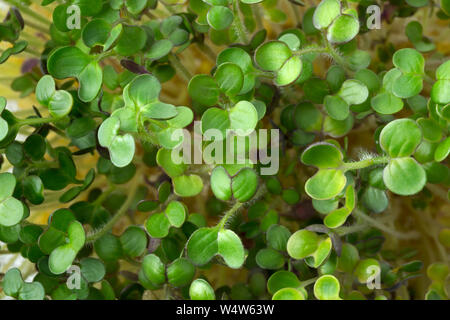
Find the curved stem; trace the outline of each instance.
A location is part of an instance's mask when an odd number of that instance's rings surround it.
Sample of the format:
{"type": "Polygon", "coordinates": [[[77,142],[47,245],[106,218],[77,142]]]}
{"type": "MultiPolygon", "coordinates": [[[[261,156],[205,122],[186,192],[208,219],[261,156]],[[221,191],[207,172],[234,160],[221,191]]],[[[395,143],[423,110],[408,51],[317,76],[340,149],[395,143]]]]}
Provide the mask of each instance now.
{"type": "Polygon", "coordinates": [[[185,67],[174,54],[170,53],[168,56],[169,61],[176,70],[179,75],[185,80],[188,82],[189,82],[192,77],[191,73],[185,68],[185,67]]]}
{"type": "Polygon", "coordinates": [[[140,181],[141,176],[139,171],[137,171],[129,189],[126,201],[122,205],[114,216],[99,230],[88,236],[86,240],[87,243],[94,242],[101,237],[106,234],[109,230],[113,228],[118,221],[127,211],[134,200],[140,181]]]}
{"type": "Polygon", "coordinates": [[[370,217],[361,211],[357,209],[353,212],[354,216],[355,216],[366,222],[372,226],[379,229],[384,232],[393,236],[399,239],[405,240],[412,239],[416,239],[420,237],[420,235],[418,232],[414,231],[406,233],[399,232],[388,227],[382,223],[370,217]]]}
{"type": "Polygon", "coordinates": [[[39,21],[45,24],[46,25],[50,25],[52,22],[48,20],[48,19],[34,11],[28,7],[24,5],[21,4],[20,1],[14,0],[7,0],[5,1],[15,6],[19,9],[20,9],[20,12],[24,14],[34,18],[39,21]]]}
{"type": "Polygon", "coordinates": [[[233,206],[233,207],[228,210],[219,222],[217,226],[220,229],[218,230],[222,230],[225,226],[229,219],[242,207],[243,203],[239,202],[236,202],[233,206]]]}

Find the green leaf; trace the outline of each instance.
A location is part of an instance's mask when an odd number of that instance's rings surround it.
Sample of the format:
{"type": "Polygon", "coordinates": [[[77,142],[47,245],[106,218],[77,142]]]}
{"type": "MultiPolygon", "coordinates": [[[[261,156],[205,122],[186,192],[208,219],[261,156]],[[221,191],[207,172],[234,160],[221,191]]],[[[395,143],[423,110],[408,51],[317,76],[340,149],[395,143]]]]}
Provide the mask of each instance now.
{"type": "Polygon", "coordinates": [[[320,239],[318,235],[312,231],[304,230],[298,230],[290,237],[287,243],[287,251],[290,256],[295,259],[303,259],[308,256],[312,254],[317,250],[319,243],[320,239]]]}
{"type": "Polygon", "coordinates": [[[349,111],[349,106],[347,102],[338,96],[335,96],[327,95],[324,100],[324,104],[327,114],[332,118],[338,120],[342,120],[346,119],[349,115],[350,109],[349,111]]]}
{"type": "Polygon", "coordinates": [[[258,266],[264,269],[272,270],[276,270],[282,268],[285,263],[284,257],[283,256],[280,252],[270,248],[266,248],[259,250],[256,256],[256,262],[258,266]]]}
{"type": "Polygon", "coordinates": [[[202,133],[204,133],[211,129],[215,129],[220,131],[222,139],[226,139],[227,134],[226,130],[229,129],[231,124],[228,112],[225,110],[217,108],[208,108],[203,114],[201,120],[201,127],[202,133]]]}
{"type": "Polygon", "coordinates": [[[403,109],[403,103],[402,99],[399,98],[388,92],[384,92],[374,96],[371,100],[371,105],[373,109],[377,112],[381,114],[393,114],[403,109]]]}
{"type": "Polygon", "coordinates": [[[170,226],[170,222],[166,216],[162,211],[161,213],[157,213],[152,215],[147,219],[146,224],[146,228],[151,237],[156,238],[163,238],[167,236],[169,231],[170,226]]]}
{"type": "Polygon", "coordinates": [[[43,300],[45,296],[45,292],[44,288],[42,284],[38,282],[33,282],[31,283],[24,283],[22,287],[19,292],[19,300],[43,300]]]}
{"type": "Polygon", "coordinates": [[[119,238],[110,233],[109,232],[94,242],[94,247],[95,251],[100,258],[105,261],[112,261],[117,260],[121,257],[123,253],[121,243],[119,238]]]}
{"type": "Polygon", "coordinates": [[[162,285],[166,281],[165,270],[165,266],[159,257],[154,254],[146,255],[142,261],[142,269],[144,274],[146,278],[156,285],[162,285]]]}
{"type": "Polygon", "coordinates": [[[5,274],[2,283],[2,287],[5,294],[9,296],[17,297],[18,294],[24,283],[20,270],[16,268],[10,268],[5,274]]]}
{"type": "Polygon", "coordinates": [[[11,226],[15,225],[21,221],[24,215],[24,210],[25,212],[24,205],[20,201],[12,197],[8,197],[0,202],[0,225],[5,226],[11,226]]]}
{"type": "Polygon", "coordinates": [[[48,106],[50,100],[55,92],[55,83],[53,78],[49,75],[44,75],[38,82],[36,86],[35,95],[36,93],[36,98],[40,104],[45,105],[43,106],[48,106]]]}
{"type": "Polygon", "coordinates": [[[178,195],[182,197],[192,197],[198,195],[202,191],[203,187],[203,181],[199,175],[193,174],[188,175],[184,175],[178,176],[173,178],[174,192],[178,195]]]}
{"type": "Polygon", "coordinates": [[[392,87],[392,91],[397,97],[406,99],[417,95],[421,92],[423,87],[423,83],[422,79],[420,75],[410,74],[403,74],[397,78],[392,87]]]}
{"type": "Polygon", "coordinates": [[[37,205],[43,203],[44,199],[44,195],[43,194],[44,188],[43,184],[41,180],[38,176],[32,175],[30,175],[25,178],[22,182],[25,197],[30,201],[30,203],[37,205]]]}
{"type": "Polygon", "coordinates": [[[138,52],[143,49],[146,44],[147,40],[147,35],[145,31],[142,27],[138,26],[127,25],[123,24],[123,29],[119,38],[116,47],[115,45],[115,50],[119,55],[124,56],[130,56],[138,52]]]}
{"type": "Polygon", "coordinates": [[[279,70],[292,55],[292,53],[288,46],[284,42],[278,41],[270,41],[265,43],[258,47],[255,53],[255,60],[257,64],[261,69],[269,71],[275,71],[279,70]]]}
{"type": "Polygon", "coordinates": [[[328,27],[340,14],[340,2],[337,0],[322,0],[314,11],[312,20],[315,28],[320,29],[324,29],[328,27]]]}
{"type": "Polygon", "coordinates": [[[404,73],[411,73],[419,75],[423,74],[424,71],[425,61],[422,55],[416,50],[409,48],[405,48],[399,50],[394,53],[393,58],[393,64],[404,73]]]}
{"type": "Polygon", "coordinates": [[[256,173],[252,169],[248,168],[244,168],[232,179],[231,188],[234,196],[237,200],[241,202],[245,202],[251,199],[256,192],[258,185],[258,177],[256,173]]]}
{"type": "Polygon", "coordinates": [[[16,184],[16,179],[14,175],[8,172],[2,172],[4,173],[0,173],[0,184],[3,188],[0,188],[0,201],[2,201],[13,195],[16,184]]]}
{"type": "Polygon", "coordinates": [[[184,206],[181,202],[177,201],[171,201],[168,205],[165,211],[165,213],[171,225],[178,228],[181,227],[184,222],[186,218],[186,210],[184,206]]]}
{"type": "Polygon", "coordinates": [[[315,268],[316,268],[320,267],[329,256],[331,252],[332,248],[332,242],[330,237],[326,237],[326,238],[322,240],[319,244],[317,249],[311,256],[306,258],[305,261],[307,264],[315,268]]]}
{"type": "MultiPolygon", "coordinates": [[[[209,228],[200,228],[195,231],[191,236],[188,241],[187,246],[187,254],[189,259],[196,265],[203,265],[209,262],[218,252],[218,230],[209,228]]],[[[227,255],[227,252],[224,253],[227,255]]]]}
{"type": "Polygon", "coordinates": [[[121,168],[127,166],[133,159],[135,151],[135,142],[133,136],[130,134],[126,134],[122,136],[116,135],[111,143],[108,148],[110,152],[111,162],[117,167],[121,168]]]}
{"type": "Polygon", "coordinates": [[[255,79],[253,63],[251,58],[249,54],[241,48],[237,47],[232,47],[226,49],[219,53],[216,64],[220,65],[226,62],[230,62],[238,65],[241,69],[244,75],[244,81],[243,86],[239,94],[243,94],[247,93],[252,90],[255,85],[255,79]]]}
{"type": "Polygon", "coordinates": [[[237,135],[248,135],[255,128],[258,121],[258,115],[256,109],[253,104],[247,101],[240,101],[229,110],[230,128],[234,130],[237,135]]]}
{"type": "MultiPolygon", "coordinates": [[[[73,99],[71,95],[66,91],[62,90],[58,90],[53,94],[52,98],[51,98],[48,106],[50,114],[54,117],[62,117],[66,115],[71,111],[73,103],[73,99]]],[[[80,89],[80,98],[83,99],[81,95],[82,94],[81,87],[80,89]]]]}
{"type": "Polygon", "coordinates": [[[76,77],[80,83],[80,87],[78,91],[79,96],[82,101],[87,102],[91,101],[97,96],[102,84],[103,75],[102,70],[96,61],[77,47],[72,47],[70,46],[57,49],[50,54],[47,63],[47,68],[50,74],[58,79],[62,79],[70,77],[76,77]]]}
{"type": "Polygon", "coordinates": [[[397,119],[387,124],[382,130],[380,134],[380,144],[383,150],[387,152],[390,157],[406,157],[412,155],[422,139],[422,132],[416,122],[410,119],[397,119]]]}
{"type": "Polygon", "coordinates": [[[334,43],[343,43],[348,42],[354,38],[358,34],[360,25],[358,19],[352,15],[342,14],[334,20],[328,29],[327,34],[327,38],[329,42],[334,43]]]}
{"type": "Polygon", "coordinates": [[[220,6],[212,6],[208,12],[207,15],[207,19],[208,23],[213,29],[218,30],[223,30],[229,27],[233,21],[234,17],[234,15],[232,11],[227,7],[222,6],[218,5],[220,6]]]}
{"type": "Polygon", "coordinates": [[[346,102],[350,105],[359,104],[363,103],[367,98],[369,94],[368,88],[360,81],[351,79],[353,80],[347,80],[343,82],[342,86],[337,94],[346,102]]]}
{"type": "Polygon", "coordinates": [[[174,163],[172,157],[172,150],[162,148],[158,150],[156,158],[157,164],[162,167],[167,174],[171,177],[173,178],[179,176],[183,174],[187,167],[184,163],[174,163]]]}
{"type": "Polygon", "coordinates": [[[380,270],[380,265],[378,261],[374,259],[370,258],[368,259],[360,260],[357,265],[354,271],[354,273],[360,283],[367,283],[368,279],[372,276],[376,274],[376,269],[380,270]]]}
{"type": "Polygon", "coordinates": [[[266,236],[267,244],[272,248],[276,250],[282,251],[286,251],[287,242],[289,238],[291,235],[290,231],[284,226],[280,225],[271,225],[267,231],[266,236]]]}
{"type": "Polygon", "coordinates": [[[86,24],[83,29],[81,35],[83,41],[85,45],[91,48],[98,45],[103,45],[108,39],[110,31],[112,27],[106,20],[102,19],[93,19],[86,24]]]}
{"type": "Polygon", "coordinates": [[[317,299],[322,300],[341,300],[340,296],[339,298],[340,286],[339,282],[333,275],[323,275],[315,282],[314,287],[314,294],[317,299]]]}
{"type": "Polygon", "coordinates": [[[306,182],[305,186],[305,190],[308,195],[314,199],[321,200],[331,199],[336,196],[342,191],[345,186],[347,180],[342,170],[328,169],[321,169],[312,177],[306,182]]]}
{"type": "Polygon", "coordinates": [[[217,245],[218,254],[222,257],[227,265],[231,268],[236,269],[240,268],[243,264],[245,260],[245,255],[244,248],[240,239],[232,230],[223,229],[218,232],[217,245]]]}
{"type": "Polygon", "coordinates": [[[298,288],[301,284],[299,280],[293,272],[282,270],[276,272],[271,275],[267,282],[267,288],[270,294],[274,294],[278,291],[284,288],[298,288]]]}
{"type": "Polygon", "coordinates": [[[181,287],[185,286],[191,282],[195,274],[195,267],[187,259],[183,258],[178,258],[172,263],[167,267],[167,275],[168,281],[172,286],[177,287],[181,287]]]}
{"type": "Polygon", "coordinates": [[[450,152],[450,137],[447,137],[446,139],[440,142],[435,151],[434,156],[434,160],[440,162],[447,158],[447,157],[450,152]]]}
{"type": "Polygon", "coordinates": [[[220,90],[217,84],[212,77],[205,75],[196,75],[189,81],[188,88],[189,95],[196,101],[206,106],[212,106],[217,104],[219,98],[220,90]]]}
{"type": "Polygon", "coordinates": [[[220,65],[219,65],[214,75],[220,89],[227,94],[232,95],[237,95],[241,90],[243,86],[244,80],[244,75],[241,69],[237,64],[226,62],[220,65]]]}
{"type": "Polygon", "coordinates": [[[439,142],[442,138],[442,131],[438,123],[434,120],[430,118],[420,118],[416,120],[418,121],[417,122],[420,127],[423,134],[423,138],[428,141],[433,142],[439,142]]]}
{"type": "Polygon", "coordinates": [[[55,274],[61,274],[65,272],[72,264],[77,254],[77,250],[76,250],[69,244],[65,244],[54,249],[50,255],[49,260],[49,267],[51,272],[55,274]]]}
{"type": "Polygon", "coordinates": [[[123,251],[126,255],[132,258],[138,257],[144,253],[147,247],[147,236],[144,230],[139,227],[135,226],[129,226],[125,231],[120,237],[120,240],[123,251]]]}
{"type": "Polygon", "coordinates": [[[157,40],[146,53],[146,57],[149,59],[154,60],[162,59],[160,58],[164,57],[170,53],[173,47],[173,45],[171,41],[166,39],[160,39],[162,40],[157,40]]]}
{"type": "Polygon", "coordinates": [[[202,279],[197,279],[192,282],[190,287],[189,290],[189,295],[192,301],[193,300],[215,300],[215,295],[214,290],[208,282],[202,279]]]}
{"type": "Polygon", "coordinates": [[[86,257],[88,258],[83,258],[80,262],[81,271],[82,275],[87,282],[92,283],[101,281],[105,275],[106,271],[104,264],[99,260],[94,258],[86,257]]]}
{"type": "Polygon", "coordinates": [[[275,80],[275,84],[279,86],[285,86],[290,84],[297,80],[301,73],[302,69],[302,61],[299,56],[293,56],[287,60],[281,67],[278,71],[275,80]]]}
{"type": "Polygon", "coordinates": [[[326,142],[319,142],[314,144],[313,144],[303,151],[301,157],[301,161],[305,164],[314,166],[321,169],[326,168],[337,168],[343,164],[343,155],[341,151],[333,144],[326,142]]]}
{"type": "Polygon", "coordinates": [[[221,200],[226,201],[230,199],[232,195],[231,184],[231,179],[226,170],[221,166],[217,166],[219,167],[214,168],[211,174],[211,179],[210,177],[211,185],[211,189],[214,194],[217,198],[221,200]]]}
{"type": "Polygon", "coordinates": [[[416,162],[413,158],[407,157],[402,158],[397,158],[390,160],[389,164],[385,168],[383,172],[383,180],[388,189],[394,193],[400,195],[412,195],[417,193],[422,190],[426,182],[426,175],[425,171],[420,164],[416,162]]]}
{"type": "Polygon", "coordinates": [[[307,300],[304,294],[304,293],[299,290],[292,288],[283,288],[275,293],[272,298],[272,300],[307,300]]]}

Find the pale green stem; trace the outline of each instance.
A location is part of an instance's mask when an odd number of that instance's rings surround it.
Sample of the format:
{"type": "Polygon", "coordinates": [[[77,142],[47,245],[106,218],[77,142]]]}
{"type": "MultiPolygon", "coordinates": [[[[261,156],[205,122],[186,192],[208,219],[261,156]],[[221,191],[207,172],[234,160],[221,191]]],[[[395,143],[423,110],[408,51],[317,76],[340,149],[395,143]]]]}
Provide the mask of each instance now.
{"type": "Polygon", "coordinates": [[[238,37],[239,41],[240,42],[244,44],[248,44],[249,40],[246,32],[245,27],[242,22],[239,14],[238,5],[238,0],[233,0],[233,7],[234,19],[232,24],[235,30],[238,37]]]}
{"type": "Polygon", "coordinates": [[[135,176],[127,193],[127,199],[122,205],[114,216],[99,230],[92,234],[87,237],[86,242],[94,242],[98,239],[105,235],[108,231],[114,227],[114,226],[127,211],[134,200],[140,181],[141,175],[139,170],[135,176]]]}
{"type": "Polygon", "coordinates": [[[408,233],[399,232],[390,228],[377,220],[370,217],[363,212],[357,209],[353,211],[353,215],[363,220],[370,225],[378,229],[399,239],[406,240],[412,239],[416,239],[420,237],[419,233],[415,231],[407,232],[408,233]]]}
{"type": "Polygon", "coordinates": [[[21,128],[21,126],[30,125],[36,125],[41,124],[54,122],[59,120],[62,118],[55,117],[52,117],[48,118],[30,118],[21,120],[16,124],[19,125],[21,128]]]}
{"type": "Polygon", "coordinates": [[[14,0],[7,0],[5,1],[17,7],[20,11],[22,13],[29,16],[34,18],[39,21],[47,25],[49,25],[52,23],[48,19],[43,16],[42,16],[34,11],[28,7],[20,3],[20,1],[14,0]]]}
{"type": "Polygon", "coordinates": [[[352,170],[362,169],[370,166],[380,164],[384,164],[388,162],[390,158],[386,157],[375,157],[377,158],[373,158],[355,162],[344,163],[341,168],[345,171],[352,170]]]}
{"type": "Polygon", "coordinates": [[[172,65],[177,71],[182,78],[188,82],[189,82],[192,77],[191,73],[185,68],[185,67],[174,54],[170,53],[168,56],[169,61],[172,65]]]}
{"type": "Polygon", "coordinates": [[[301,282],[299,288],[302,288],[312,284],[316,282],[316,280],[320,277],[315,277],[310,279],[309,279],[301,282]]]}

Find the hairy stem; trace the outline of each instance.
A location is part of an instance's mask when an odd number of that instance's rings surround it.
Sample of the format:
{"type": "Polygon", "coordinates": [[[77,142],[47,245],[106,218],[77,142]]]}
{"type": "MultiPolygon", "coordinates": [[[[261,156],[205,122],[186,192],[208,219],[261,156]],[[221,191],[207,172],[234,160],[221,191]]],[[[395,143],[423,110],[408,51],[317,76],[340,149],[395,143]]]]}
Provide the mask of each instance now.
{"type": "Polygon", "coordinates": [[[374,165],[387,163],[390,159],[387,157],[378,157],[374,158],[362,160],[363,161],[345,163],[341,166],[344,170],[344,171],[361,169],[374,165]]]}
{"type": "Polygon", "coordinates": [[[247,44],[249,43],[249,41],[244,24],[243,24],[239,14],[238,5],[238,0],[233,0],[233,7],[234,19],[232,25],[234,28],[236,32],[238,38],[240,43],[247,44]]]}
{"type": "Polygon", "coordinates": [[[219,222],[218,226],[219,230],[223,229],[228,221],[243,205],[244,204],[240,202],[236,202],[225,214],[219,222]]]}
{"type": "Polygon", "coordinates": [[[140,181],[141,175],[140,171],[137,171],[129,187],[128,196],[126,200],[122,205],[114,216],[99,230],[95,232],[87,237],[86,242],[94,242],[98,239],[105,235],[108,231],[114,227],[114,226],[119,220],[127,211],[134,200],[140,181]]]}

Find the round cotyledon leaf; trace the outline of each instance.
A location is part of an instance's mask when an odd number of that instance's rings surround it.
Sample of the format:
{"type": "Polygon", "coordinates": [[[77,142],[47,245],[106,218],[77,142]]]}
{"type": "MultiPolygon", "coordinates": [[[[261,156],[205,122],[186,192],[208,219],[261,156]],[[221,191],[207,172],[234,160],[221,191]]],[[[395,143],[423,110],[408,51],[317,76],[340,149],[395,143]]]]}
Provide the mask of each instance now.
{"type": "Polygon", "coordinates": [[[422,133],[420,128],[414,120],[408,119],[397,119],[387,124],[382,130],[380,134],[380,144],[383,150],[387,152],[390,157],[407,157],[414,153],[415,150],[422,140],[422,133]]]}
{"type": "Polygon", "coordinates": [[[191,197],[195,196],[201,192],[203,188],[203,181],[199,175],[193,174],[188,175],[184,175],[178,176],[173,178],[174,192],[178,195],[182,197],[191,197]]]}
{"type": "Polygon", "coordinates": [[[287,251],[290,256],[295,259],[303,259],[308,256],[312,254],[317,250],[320,240],[319,236],[314,232],[307,230],[299,230],[292,234],[287,243],[287,251]]]}
{"type": "Polygon", "coordinates": [[[317,299],[322,300],[341,300],[340,296],[339,298],[340,286],[339,282],[333,275],[323,275],[315,282],[314,287],[314,294],[317,299]]]}
{"type": "Polygon", "coordinates": [[[208,12],[207,15],[207,19],[208,23],[213,29],[218,30],[223,30],[229,27],[234,19],[234,15],[232,11],[227,7],[218,5],[219,6],[212,6],[208,12]]]}
{"type": "Polygon", "coordinates": [[[340,1],[336,0],[322,0],[314,11],[312,19],[314,27],[318,29],[324,29],[328,27],[340,14],[340,1]]]}
{"type": "Polygon", "coordinates": [[[319,142],[314,144],[313,144],[304,150],[301,156],[301,160],[303,164],[314,166],[321,169],[326,168],[337,168],[343,164],[343,155],[341,151],[333,144],[326,142],[319,142]]]}
{"type": "Polygon", "coordinates": [[[384,92],[374,96],[371,100],[371,107],[377,112],[381,114],[393,114],[399,111],[403,108],[403,100],[394,95],[388,92],[384,92]]]}
{"type": "Polygon", "coordinates": [[[218,66],[217,70],[214,74],[214,78],[215,78],[221,90],[230,95],[234,95],[238,94],[241,90],[244,82],[244,75],[240,67],[233,63],[227,62],[218,66]]]}
{"type": "Polygon", "coordinates": [[[338,17],[334,20],[330,26],[327,31],[327,39],[332,43],[343,43],[348,42],[354,38],[358,34],[360,26],[358,20],[355,16],[351,15],[343,14],[338,17]]]}
{"type": "Polygon", "coordinates": [[[349,115],[350,110],[349,107],[348,103],[340,97],[338,96],[327,95],[324,100],[324,104],[327,114],[332,118],[336,120],[342,120],[346,119],[349,115]]]}
{"type": "Polygon", "coordinates": [[[279,86],[285,86],[290,84],[296,80],[300,76],[302,69],[302,61],[299,56],[293,56],[287,60],[281,67],[278,71],[275,80],[275,84],[279,86]]]}
{"type": "Polygon", "coordinates": [[[220,94],[220,90],[216,82],[212,77],[205,75],[196,75],[189,81],[188,88],[189,95],[193,98],[192,99],[206,106],[212,106],[217,104],[220,94]]]}
{"type": "Polygon", "coordinates": [[[258,47],[255,53],[255,60],[257,64],[261,69],[269,71],[275,71],[279,70],[292,55],[291,51],[287,44],[281,41],[272,41],[265,43],[258,47]]]}
{"type": "Polygon", "coordinates": [[[405,48],[399,50],[394,53],[393,58],[393,64],[404,73],[408,73],[421,74],[423,73],[425,64],[425,60],[421,54],[417,50],[409,48],[405,48]]]}
{"type": "Polygon", "coordinates": [[[187,254],[189,259],[196,265],[203,265],[209,262],[218,252],[218,230],[214,228],[200,228],[193,233],[189,239],[187,245],[187,254]]]}
{"type": "Polygon", "coordinates": [[[402,158],[391,159],[389,163],[385,168],[383,172],[383,180],[387,188],[394,193],[400,195],[412,195],[417,193],[422,190],[427,180],[425,171],[421,165],[417,161],[410,157],[406,157],[402,158]]]}
{"type": "Polygon", "coordinates": [[[227,229],[223,229],[218,232],[217,244],[218,248],[218,253],[224,260],[227,265],[231,268],[236,269],[240,268],[243,264],[245,260],[245,255],[244,248],[240,239],[233,231],[227,229]]]}
{"type": "Polygon", "coordinates": [[[347,180],[342,170],[330,169],[320,169],[314,176],[307,180],[305,186],[305,190],[308,195],[314,199],[321,200],[325,200],[330,199],[338,195],[342,191],[345,186],[347,180]]]}

